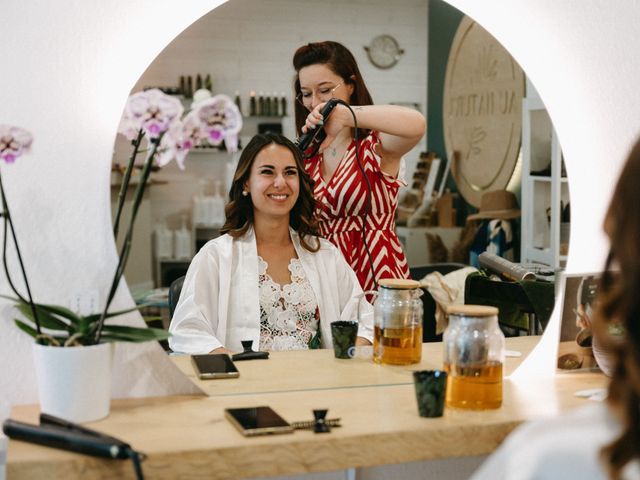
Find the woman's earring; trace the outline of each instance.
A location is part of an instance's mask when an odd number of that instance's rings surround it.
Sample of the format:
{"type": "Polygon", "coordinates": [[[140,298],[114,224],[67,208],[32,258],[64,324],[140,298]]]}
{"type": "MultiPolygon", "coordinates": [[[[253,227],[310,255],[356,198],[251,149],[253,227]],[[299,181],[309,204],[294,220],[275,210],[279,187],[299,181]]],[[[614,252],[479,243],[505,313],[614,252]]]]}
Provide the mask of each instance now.
{"type": "Polygon", "coordinates": [[[246,197],[249,195],[249,192],[245,190],[243,190],[242,193],[243,196],[246,197]]]}

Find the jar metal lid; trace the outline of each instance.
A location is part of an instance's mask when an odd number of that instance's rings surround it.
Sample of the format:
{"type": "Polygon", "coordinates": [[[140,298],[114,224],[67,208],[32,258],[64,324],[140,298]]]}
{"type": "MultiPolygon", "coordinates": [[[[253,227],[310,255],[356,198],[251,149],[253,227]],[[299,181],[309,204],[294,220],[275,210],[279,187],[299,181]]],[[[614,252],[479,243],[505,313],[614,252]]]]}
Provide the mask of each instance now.
{"type": "Polygon", "coordinates": [[[378,285],[381,287],[391,289],[415,289],[420,287],[420,282],[415,280],[405,279],[400,279],[386,278],[378,281],[378,285]]]}
{"type": "Polygon", "coordinates": [[[478,305],[450,305],[445,308],[448,315],[463,315],[477,317],[485,317],[498,315],[498,308],[492,306],[478,305]]]}

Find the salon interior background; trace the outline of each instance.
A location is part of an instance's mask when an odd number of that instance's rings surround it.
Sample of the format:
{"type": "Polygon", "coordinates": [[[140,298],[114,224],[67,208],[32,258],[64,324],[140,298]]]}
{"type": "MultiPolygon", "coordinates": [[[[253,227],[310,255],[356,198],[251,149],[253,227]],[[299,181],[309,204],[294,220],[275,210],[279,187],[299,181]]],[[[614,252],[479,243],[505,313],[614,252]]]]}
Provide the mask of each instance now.
{"type": "MultiPolygon", "coordinates": [[[[393,3],[382,0],[369,1],[366,8],[355,7],[359,2],[332,1],[319,3],[313,8],[313,26],[309,27],[309,13],[306,3],[299,0],[260,1],[256,0],[233,0],[202,17],[173,40],[157,57],[136,83],[132,92],[151,86],[176,87],[180,76],[213,75],[213,93],[224,93],[234,97],[236,91],[240,93],[244,113],[248,116],[250,91],[287,96],[289,117],[280,119],[246,117],[242,140],[245,144],[257,129],[257,123],[280,122],[288,138],[295,138],[291,100],[293,70],[290,64],[293,50],[305,42],[333,39],[346,45],[356,56],[363,75],[376,103],[398,102],[416,106],[428,119],[427,135],[406,157],[407,171],[406,178],[409,182],[420,153],[428,149],[446,158],[443,135],[442,104],[444,78],[452,40],[464,14],[442,0],[399,0],[393,3]],[[378,69],[368,61],[364,47],[379,33],[392,33],[405,52],[395,66],[387,70],[378,69]]],[[[154,176],[166,184],[149,190],[151,219],[139,221],[136,233],[141,244],[149,244],[153,226],[165,221],[170,229],[179,229],[184,218],[189,220],[193,197],[204,190],[211,191],[213,180],[225,180],[228,155],[190,154],[186,172],[180,172],[174,163],[154,176]]],[[[136,291],[153,287],[151,262],[147,257],[133,256],[127,269],[129,284],[136,291]]],[[[114,161],[123,164],[131,147],[120,135],[116,143],[114,161]]],[[[467,214],[475,210],[460,198],[457,203],[458,224],[462,224],[467,214]]],[[[446,185],[454,192],[458,189],[450,177],[446,185]]],[[[519,196],[519,185],[516,181],[515,193],[519,196]]]]}
{"type": "MultiPolygon", "coordinates": [[[[15,219],[20,219],[19,231],[25,238],[23,255],[29,260],[29,274],[40,301],[61,303],[71,292],[92,287],[104,293],[117,259],[110,231],[110,191],[108,180],[116,128],[127,94],[148,65],[171,39],[221,2],[183,1],[179,8],[170,0],[93,3],[76,0],[67,0],[64,8],[45,0],[7,0],[3,5],[3,27],[0,33],[0,56],[3,60],[3,73],[0,77],[0,122],[27,126],[35,135],[34,151],[23,161],[2,172],[15,219]]],[[[583,0],[578,10],[572,1],[484,0],[449,0],[452,4],[474,18],[507,47],[531,78],[551,114],[565,154],[574,211],[571,227],[572,242],[567,268],[571,271],[593,271],[600,268],[608,247],[601,232],[601,220],[615,180],[628,149],[640,131],[640,93],[635,80],[640,77],[640,66],[632,56],[640,47],[636,26],[640,6],[635,0],[583,0]]],[[[6,417],[11,403],[34,403],[35,394],[29,373],[30,341],[13,327],[11,311],[0,311],[0,417],[6,417]]],[[[120,288],[113,307],[129,307],[133,303],[126,288],[120,288]]],[[[129,365],[131,371],[148,364],[140,357],[129,365]]],[[[113,392],[121,396],[132,390],[125,384],[113,392]]],[[[306,7],[305,25],[315,21],[306,7]]],[[[0,279],[2,292],[9,291],[4,278],[0,279]]],[[[353,2],[360,9],[366,9],[367,2],[353,2]]],[[[366,40],[378,32],[366,32],[366,40]]],[[[275,6],[273,15],[281,14],[275,6]]]]}
{"type": "MultiPolygon", "coordinates": [[[[143,74],[132,90],[137,91],[150,86],[178,86],[180,76],[212,75],[214,94],[223,93],[233,97],[236,91],[240,93],[245,121],[240,142],[245,145],[257,130],[259,123],[281,123],[285,136],[295,138],[292,98],[294,72],[291,61],[294,50],[304,43],[331,39],[343,43],[354,53],[368,87],[376,103],[400,102],[414,104],[426,115],[428,70],[427,0],[399,0],[393,3],[382,0],[362,2],[329,1],[315,4],[311,13],[308,2],[297,0],[262,1],[258,0],[234,0],[221,6],[195,22],[166,47],[143,74]],[[384,32],[393,34],[405,52],[399,62],[391,69],[381,71],[370,63],[363,47],[369,44],[374,36],[384,32]],[[249,117],[249,91],[286,97],[288,116],[282,119],[270,117],[249,117]]],[[[149,219],[138,221],[135,245],[151,245],[151,229],[164,221],[171,230],[179,229],[184,219],[190,220],[193,196],[207,191],[210,195],[215,180],[226,181],[232,169],[230,156],[224,153],[192,153],[188,156],[186,171],[182,172],[173,163],[153,176],[164,184],[149,189],[149,219]]],[[[131,259],[126,271],[131,288],[139,290],[153,288],[151,259],[147,256],[137,255],[131,259]]],[[[121,135],[116,143],[114,160],[123,164],[130,150],[128,143],[121,135]]],[[[409,176],[426,144],[426,138],[406,156],[409,176]]],[[[227,190],[223,185],[222,194],[226,196],[227,190]]],[[[156,272],[158,279],[163,274],[156,272]]]]}

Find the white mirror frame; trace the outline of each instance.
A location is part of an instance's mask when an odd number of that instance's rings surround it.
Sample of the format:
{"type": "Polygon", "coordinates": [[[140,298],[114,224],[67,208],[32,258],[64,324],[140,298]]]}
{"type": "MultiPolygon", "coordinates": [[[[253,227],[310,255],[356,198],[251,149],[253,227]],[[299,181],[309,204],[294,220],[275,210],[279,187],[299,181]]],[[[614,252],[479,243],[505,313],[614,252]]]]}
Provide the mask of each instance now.
{"type": "MultiPolygon", "coordinates": [[[[640,74],[640,66],[627,56],[640,44],[631,18],[640,14],[640,5],[628,0],[609,5],[600,0],[582,1],[578,10],[570,1],[486,0],[482,2],[471,0],[446,0],[451,4],[473,18],[499,40],[520,64],[539,93],[548,110],[562,146],[568,176],[572,207],[571,232],[567,272],[601,271],[608,249],[608,243],[602,231],[602,222],[614,185],[627,154],[640,133],[640,92],[635,81],[640,74]]],[[[555,308],[543,338],[513,377],[524,378],[534,374],[551,375],[555,370],[557,344],[559,332],[559,308],[555,308]]],[[[556,307],[562,304],[562,299],[556,298],[556,307]]]]}
{"type": "MultiPolygon", "coordinates": [[[[69,2],[68,9],[47,0],[4,0],[2,8],[3,23],[0,38],[1,73],[0,78],[0,122],[19,125],[31,130],[35,138],[33,152],[11,167],[1,167],[18,234],[30,241],[23,246],[30,282],[42,301],[63,303],[73,292],[89,289],[105,291],[117,258],[111,233],[108,175],[112,148],[120,113],[131,86],[165,45],[183,29],[224,1],[185,0],[179,4],[171,0],[132,0],[125,2],[69,2]]],[[[600,227],[613,185],[623,160],[640,129],[640,93],[636,81],[640,76],[640,65],[632,59],[640,47],[635,21],[640,13],[640,5],[634,0],[583,0],[577,9],[574,2],[553,0],[448,0],[452,4],[475,19],[504,44],[528,74],[548,108],[562,144],[571,184],[572,211],[571,242],[568,265],[570,272],[599,270],[608,248],[600,227]]],[[[30,341],[13,326],[11,312],[4,308],[0,314],[0,391],[14,393],[0,403],[0,420],[8,414],[9,404],[33,402],[36,397],[31,365],[30,341]]],[[[154,367],[152,347],[132,351],[136,370],[154,367]]],[[[119,290],[114,307],[131,305],[131,299],[126,289],[119,290]]],[[[157,393],[168,389],[151,381],[150,390],[157,393]]],[[[121,389],[114,392],[115,396],[142,394],[121,389]]],[[[6,282],[2,277],[1,292],[8,293],[6,282]]]]}

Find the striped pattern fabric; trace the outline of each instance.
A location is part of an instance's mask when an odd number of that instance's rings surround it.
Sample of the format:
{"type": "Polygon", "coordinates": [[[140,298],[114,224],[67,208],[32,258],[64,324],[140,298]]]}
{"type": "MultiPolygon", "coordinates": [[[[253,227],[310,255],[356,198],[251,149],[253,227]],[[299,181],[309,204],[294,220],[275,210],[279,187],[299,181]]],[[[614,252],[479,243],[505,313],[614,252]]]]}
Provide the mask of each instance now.
{"type": "MultiPolygon", "coordinates": [[[[352,142],[331,178],[326,183],[321,174],[322,154],[318,154],[306,161],[305,167],[314,182],[314,194],[321,235],[337,246],[356,273],[363,290],[374,290],[375,286],[362,234],[368,197],[366,181],[357,163],[355,142],[352,142]]],[[[371,204],[366,220],[365,234],[375,271],[375,281],[385,278],[409,278],[409,271],[406,259],[395,231],[395,217],[399,187],[403,185],[403,181],[381,172],[379,156],[374,151],[374,146],[379,143],[378,132],[371,132],[367,137],[360,141],[359,154],[371,186],[371,204]]]]}

